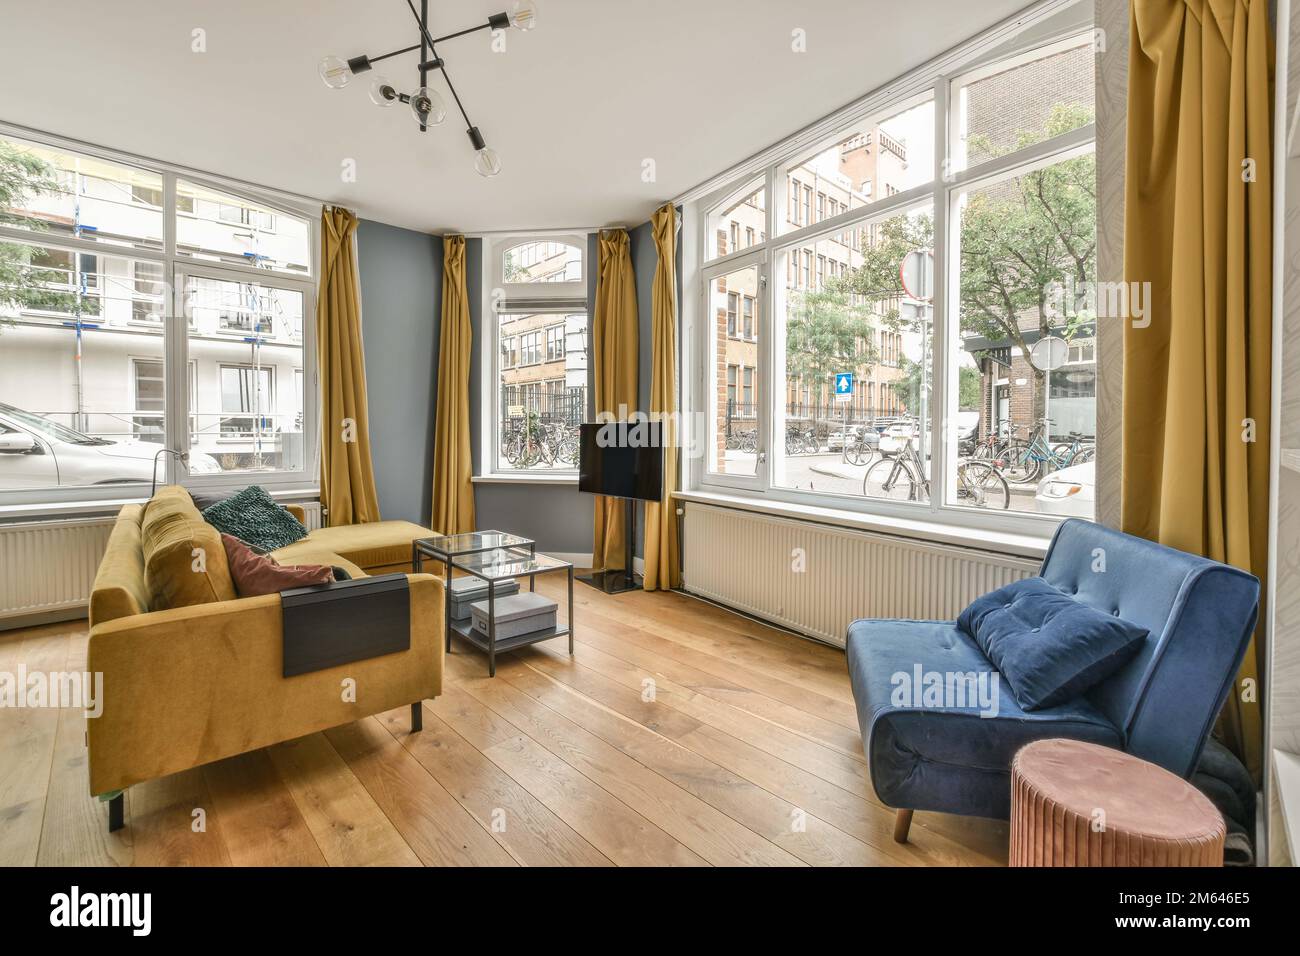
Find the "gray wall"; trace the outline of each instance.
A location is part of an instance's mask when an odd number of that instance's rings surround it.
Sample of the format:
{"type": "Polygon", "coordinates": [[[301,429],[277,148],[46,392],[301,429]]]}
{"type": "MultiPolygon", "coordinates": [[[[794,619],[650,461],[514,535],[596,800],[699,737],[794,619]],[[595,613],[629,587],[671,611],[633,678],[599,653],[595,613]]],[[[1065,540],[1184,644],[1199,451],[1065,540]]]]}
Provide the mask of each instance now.
{"type": "Polygon", "coordinates": [[[443,247],[441,238],[363,219],[357,233],[358,261],[372,456],[381,514],[386,519],[401,519],[427,525],[431,511],[432,455],[440,325],[443,247]]]}

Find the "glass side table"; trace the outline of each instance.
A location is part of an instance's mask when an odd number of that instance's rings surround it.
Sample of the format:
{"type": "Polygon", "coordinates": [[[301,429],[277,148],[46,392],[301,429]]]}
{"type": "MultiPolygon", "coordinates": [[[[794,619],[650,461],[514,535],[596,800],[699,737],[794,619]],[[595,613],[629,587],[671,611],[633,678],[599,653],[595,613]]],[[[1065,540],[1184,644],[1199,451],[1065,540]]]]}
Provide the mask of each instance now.
{"type": "Polygon", "coordinates": [[[489,676],[495,676],[495,654],[567,634],[569,638],[569,653],[573,654],[573,564],[543,555],[537,555],[533,539],[498,531],[484,531],[414,540],[412,561],[414,572],[421,573],[424,557],[443,562],[446,582],[450,583],[455,569],[488,582],[489,632],[486,638],[472,628],[472,620],[462,624],[451,621],[451,599],[445,600],[446,651],[450,654],[452,633],[457,634],[489,655],[489,676]],[[536,591],[536,575],[567,570],[568,582],[567,619],[554,627],[498,641],[495,635],[495,583],[504,580],[528,577],[531,591],[536,591]]]}

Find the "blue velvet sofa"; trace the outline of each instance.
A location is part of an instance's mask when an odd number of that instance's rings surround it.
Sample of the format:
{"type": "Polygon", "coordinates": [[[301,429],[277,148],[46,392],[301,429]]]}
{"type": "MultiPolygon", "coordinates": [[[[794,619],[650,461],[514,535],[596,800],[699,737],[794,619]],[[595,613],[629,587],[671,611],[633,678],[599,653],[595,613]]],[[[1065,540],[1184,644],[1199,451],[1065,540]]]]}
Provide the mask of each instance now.
{"type": "Polygon", "coordinates": [[[938,706],[898,706],[896,675],[931,672],[989,677],[995,670],[974,641],[951,621],[859,620],[849,626],[845,652],[874,790],[883,803],[898,810],[894,839],[905,841],[914,809],[1006,819],[1010,809],[1010,766],[1016,750],[1037,739],[1059,737],[1088,741],[1130,752],[1184,777],[1190,776],[1244,656],[1258,614],[1259,582],[1243,571],[1074,518],[1060,524],[1039,572],[1050,584],[1078,600],[1150,630],[1138,653],[1114,674],[1076,699],[1030,713],[1021,709],[1003,680],[995,716],[982,716],[978,700],[954,707],[951,695],[938,706]]]}

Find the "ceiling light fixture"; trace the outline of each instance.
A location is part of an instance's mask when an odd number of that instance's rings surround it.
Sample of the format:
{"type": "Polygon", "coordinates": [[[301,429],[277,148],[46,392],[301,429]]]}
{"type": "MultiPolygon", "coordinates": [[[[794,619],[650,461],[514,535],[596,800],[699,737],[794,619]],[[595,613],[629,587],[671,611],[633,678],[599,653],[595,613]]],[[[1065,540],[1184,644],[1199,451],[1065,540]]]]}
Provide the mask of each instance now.
{"type": "Polygon", "coordinates": [[[418,13],[413,0],[405,0],[417,22],[420,33],[419,43],[374,57],[362,55],[346,59],[328,55],[319,62],[318,71],[323,82],[332,89],[344,89],[355,75],[369,71],[380,61],[419,50],[419,86],[410,93],[401,93],[384,75],[376,75],[369,86],[369,97],[378,107],[387,108],[398,102],[407,103],[421,131],[444,122],[447,111],[443,96],[428,86],[428,74],[435,70],[441,73],[467,128],[467,135],[475,152],[474,169],[485,177],[495,176],[501,171],[501,161],[496,151],[487,146],[477,126],[472,123],[447,72],[445,62],[437,53],[436,44],[483,30],[501,30],[512,26],[524,32],[536,27],[537,9],[534,0],[515,0],[510,11],[492,15],[486,23],[437,38],[432,37],[428,28],[428,0],[421,0],[418,13]]]}

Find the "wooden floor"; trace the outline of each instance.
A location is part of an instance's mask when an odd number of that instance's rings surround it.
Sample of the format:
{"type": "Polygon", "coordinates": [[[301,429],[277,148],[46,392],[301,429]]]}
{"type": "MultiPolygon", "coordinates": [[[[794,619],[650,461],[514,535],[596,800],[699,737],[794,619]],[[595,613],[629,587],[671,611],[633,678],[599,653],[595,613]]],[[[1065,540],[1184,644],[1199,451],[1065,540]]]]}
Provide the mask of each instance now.
{"type": "MultiPolygon", "coordinates": [[[[0,865],[985,865],[1006,863],[1007,829],[1004,823],[918,812],[907,846],[891,841],[893,813],[879,804],[871,790],[842,653],[795,637],[679,594],[637,592],[613,597],[576,584],[577,645],[571,659],[561,639],[501,657],[496,679],[487,679],[485,657],[461,643],[447,656],[444,696],[424,704],[424,730],[411,734],[408,707],[134,787],[126,795],[126,829],[108,834],[105,806],[87,793],[84,719],[77,710],[0,710],[0,865]],[[194,832],[195,809],[202,809],[207,827],[194,832]]],[[[84,670],[87,635],[84,621],[0,634],[0,669],[84,670]]],[[[563,580],[539,578],[539,587],[560,599],[563,580]]]]}

